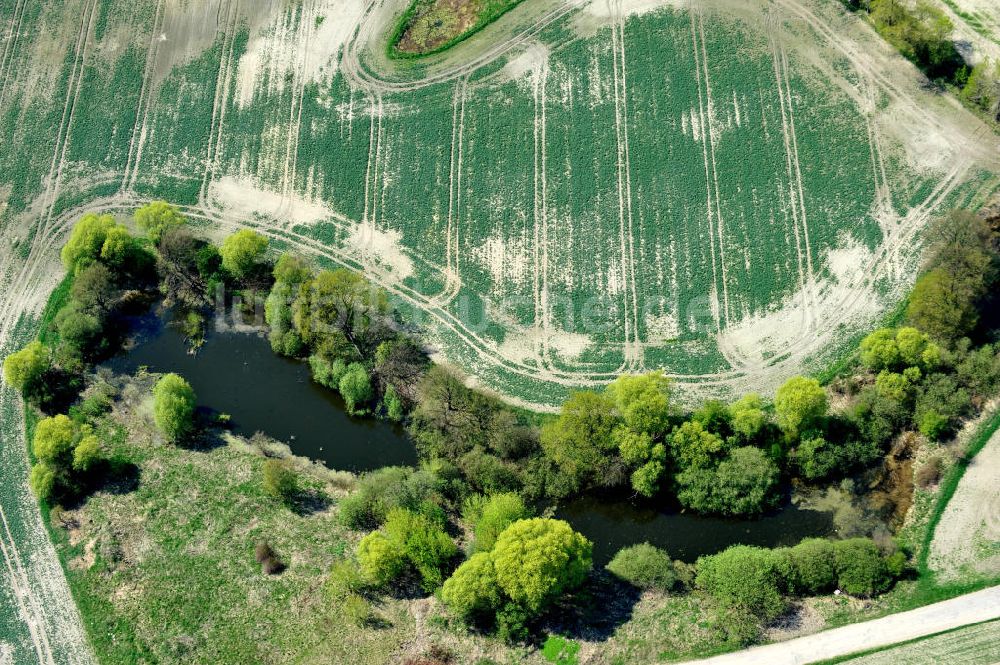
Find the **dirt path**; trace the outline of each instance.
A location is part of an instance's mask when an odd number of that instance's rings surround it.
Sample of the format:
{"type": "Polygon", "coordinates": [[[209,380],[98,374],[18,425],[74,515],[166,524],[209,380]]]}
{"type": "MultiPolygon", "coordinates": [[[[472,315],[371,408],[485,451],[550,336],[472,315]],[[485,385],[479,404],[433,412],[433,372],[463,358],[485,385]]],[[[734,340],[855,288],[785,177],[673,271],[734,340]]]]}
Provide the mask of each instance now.
{"type": "Polygon", "coordinates": [[[931,547],[929,566],[943,579],[954,579],[964,572],[996,574],[1000,569],[1000,430],[998,430],[968,466],[937,528],[931,547]]]}
{"type": "Polygon", "coordinates": [[[846,626],[788,641],[692,662],[702,665],[801,665],[895,644],[959,627],[1000,617],[1000,585],[921,608],[870,621],[846,626]]]}

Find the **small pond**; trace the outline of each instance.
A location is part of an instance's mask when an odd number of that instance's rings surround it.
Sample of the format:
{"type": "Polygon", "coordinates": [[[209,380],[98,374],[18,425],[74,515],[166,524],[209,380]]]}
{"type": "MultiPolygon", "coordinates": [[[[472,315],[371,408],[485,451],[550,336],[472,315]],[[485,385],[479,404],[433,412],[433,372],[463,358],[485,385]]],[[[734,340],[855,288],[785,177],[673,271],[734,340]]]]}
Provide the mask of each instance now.
{"type": "Polygon", "coordinates": [[[556,517],[564,519],[593,542],[594,565],[601,566],[607,563],[621,547],[647,542],[666,550],[672,558],[693,563],[699,556],[716,553],[732,545],[739,544],[773,547],[792,545],[807,537],[825,537],[833,534],[832,513],[803,509],[789,503],[780,509],[755,520],[747,520],[706,517],[675,511],[663,511],[635,504],[625,499],[603,499],[595,497],[585,497],[568,502],[557,511],[556,517]]]}
{"type": "Polygon", "coordinates": [[[362,471],[393,465],[415,465],[417,461],[415,448],[401,427],[371,418],[356,418],[348,415],[339,395],[312,382],[307,363],[279,356],[272,351],[266,337],[256,332],[210,332],[205,343],[195,356],[190,354],[183,333],[157,316],[150,315],[137,322],[136,344],[125,352],[103,364],[117,373],[133,374],[142,366],[156,373],[176,372],[189,381],[196,393],[199,405],[230,415],[234,433],[249,437],[258,431],[288,444],[294,453],[324,462],[330,469],[362,471]]]}

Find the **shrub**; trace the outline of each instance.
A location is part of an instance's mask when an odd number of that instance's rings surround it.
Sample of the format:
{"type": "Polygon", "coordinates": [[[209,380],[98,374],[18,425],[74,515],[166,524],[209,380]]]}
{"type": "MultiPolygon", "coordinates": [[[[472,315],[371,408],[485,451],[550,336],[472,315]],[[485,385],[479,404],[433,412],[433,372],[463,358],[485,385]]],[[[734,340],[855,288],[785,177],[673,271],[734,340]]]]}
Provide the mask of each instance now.
{"type": "Polygon", "coordinates": [[[870,597],[887,589],[892,581],[886,562],[875,543],[868,538],[853,538],[834,542],[834,558],[837,575],[837,582],[839,589],[852,596],[870,597]]]}
{"type": "Polygon", "coordinates": [[[663,591],[669,591],[677,581],[672,561],[666,552],[648,543],[644,543],[621,549],[606,567],[613,574],[636,587],[644,590],[655,589],[663,591]]]}
{"type": "Polygon", "coordinates": [[[294,499],[298,491],[298,481],[296,473],[285,460],[269,459],[264,462],[262,470],[262,480],[265,493],[274,498],[284,502],[294,499]]]}
{"type": "Polygon", "coordinates": [[[364,474],[357,482],[354,492],[340,501],[340,519],[348,527],[355,530],[367,530],[376,528],[384,522],[392,508],[401,507],[416,511],[421,509],[422,504],[434,498],[437,493],[439,481],[430,471],[424,469],[416,470],[405,467],[386,467],[364,474]]]}
{"type": "Polygon", "coordinates": [[[255,547],[255,558],[257,563],[261,564],[263,572],[268,575],[273,575],[282,572],[286,566],[280,559],[268,542],[264,541],[259,541],[255,547]]]}
{"type": "Polygon", "coordinates": [[[934,485],[940,480],[943,472],[943,462],[940,457],[936,456],[927,460],[917,471],[915,479],[917,486],[925,489],[934,485]]]}
{"type": "Polygon", "coordinates": [[[395,579],[401,574],[405,566],[406,562],[404,553],[398,544],[392,541],[380,532],[372,532],[363,538],[358,546],[357,556],[360,569],[365,578],[371,583],[378,586],[382,586],[395,579]]]}
{"type": "Polygon", "coordinates": [[[351,594],[358,594],[365,590],[367,583],[357,562],[349,559],[336,561],[331,568],[327,581],[326,588],[331,598],[337,600],[343,600],[351,594]]]}
{"type": "Polygon", "coordinates": [[[182,377],[176,374],[167,374],[158,381],[153,389],[154,401],[154,418],[156,426],[168,441],[176,442],[187,436],[193,428],[194,423],[193,419],[196,399],[193,389],[182,377]]]}
{"type": "Polygon", "coordinates": [[[760,513],[773,505],[780,472],[775,464],[762,450],[752,447],[742,447],[736,449],[715,468],[691,467],[678,474],[675,478],[678,487],[677,495],[681,505],[699,512],[729,515],[746,515],[760,513]]]}
{"type": "Polygon", "coordinates": [[[345,614],[352,623],[359,627],[364,627],[372,621],[373,615],[370,603],[365,599],[359,595],[351,593],[345,598],[342,605],[345,614]]]}

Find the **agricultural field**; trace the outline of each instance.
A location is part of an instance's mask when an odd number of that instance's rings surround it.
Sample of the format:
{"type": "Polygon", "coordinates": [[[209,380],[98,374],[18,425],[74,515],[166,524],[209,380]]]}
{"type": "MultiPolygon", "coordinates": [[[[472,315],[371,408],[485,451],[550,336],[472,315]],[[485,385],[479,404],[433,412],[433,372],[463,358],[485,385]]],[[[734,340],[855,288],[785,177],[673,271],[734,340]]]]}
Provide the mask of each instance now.
{"type": "Polygon", "coordinates": [[[919,231],[931,216],[955,205],[974,205],[1000,188],[998,138],[946,101],[920,89],[915,73],[835,3],[788,0],[707,3],[605,2],[540,3],[511,11],[478,37],[419,64],[384,60],[384,37],[404,5],[323,0],[187,2],[179,0],[25,2],[3,0],[0,132],[12,139],[0,148],[0,208],[8,262],[45,262],[79,209],[125,210],[151,198],[169,198],[215,231],[254,225],[283,246],[364,271],[392,293],[443,359],[515,403],[549,409],[574,388],[602,385],[618,374],[660,368],[677,380],[684,399],[728,395],[748,387],[766,390],[793,373],[822,366],[895,305],[919,261],[919,231]]]}
{"type": "Polygon", "coordinates": [[[960,662],[969,665],[990,665],[1000,660],[1000,622],[994,621],[963,628],[873,653],[865,656],[838,661],[855,665],[932,665],[943,662],[960,662]]]}

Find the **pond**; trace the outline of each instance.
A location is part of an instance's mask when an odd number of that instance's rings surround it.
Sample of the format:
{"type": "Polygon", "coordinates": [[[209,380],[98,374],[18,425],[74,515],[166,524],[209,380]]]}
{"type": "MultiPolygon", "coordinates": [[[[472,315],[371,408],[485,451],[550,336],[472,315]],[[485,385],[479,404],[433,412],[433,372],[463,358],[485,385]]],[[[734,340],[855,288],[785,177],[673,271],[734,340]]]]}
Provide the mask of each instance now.
{"type": "MultiPolygon", "coordinates": [[[[175,372],[187,378],[196,392],[200,406],[231,415],[231,427],[239,435],[250,436],[259,431],[288,444],[294,453],[324,462],[329,468],[359,472],[391,465],[417,465],[416,450],[402,428],[371,418],[356,418],[347,414],[339,395],[312,382],[308,364],[274,354],[265,336],[259,332],[210,332],[204,346],[194,355],[190,354],[182,331],[162,318],[151,314],[135,322],[135,346],[103,364],[116,372],[132,374],[143,366],[157,373],[175,372]]],[[[564,504],[555,514],[593,541],[595,565],[605,565],[621,547],[647,541],[666,550],[671,557],[689,562],[739,543],[771,547],[794,544],[806,537],[830,535],[833,531],[832,514],[802,509],[790,504],[757,520],[745,520],[703,517],[688,513],[647,507],[619,497],[583,497],[564,504]]]]}
{"type": "Polygon", "coordinates": [[[307,363],[279,356],[273,352],[267,339],[260,332],[210,332],[205,343],[195,356],[190,354],[183,333],[160,317],[150,315],[137,322],[136,344],[125,352],[103,364],[117,373],[134,374],[142,365],[157,373],[176,372],[189,381],[196,393],[199,405],[231,416],[233,432],[248,437],[259,431],[288,444],[294,453],[324,462],[329,468],[359,472],[394,465],[414,465],[418,462],[415,448],[402,428],[373,418],[358,418],[348,415],[338,394],[312,382],[307,363]]]}
{"type": "Polygon", "coordinates": [[[594,566],[604,566],[621,547],[647,542],[666,550],[672,558],[693,563],[699,556],[716,553],[732,545],[741,544],[771,547],[794,545],[804,538],[831,536],[834,531],[832,513],[799,508],[790,503],[778,510],[754,520],[707,517],[676,511],[663,511],[635,504],[626,499],[606,499],[586,497],[568,502],[557,511],[556,517],[564,519],[593,542],[594,566]]]}

